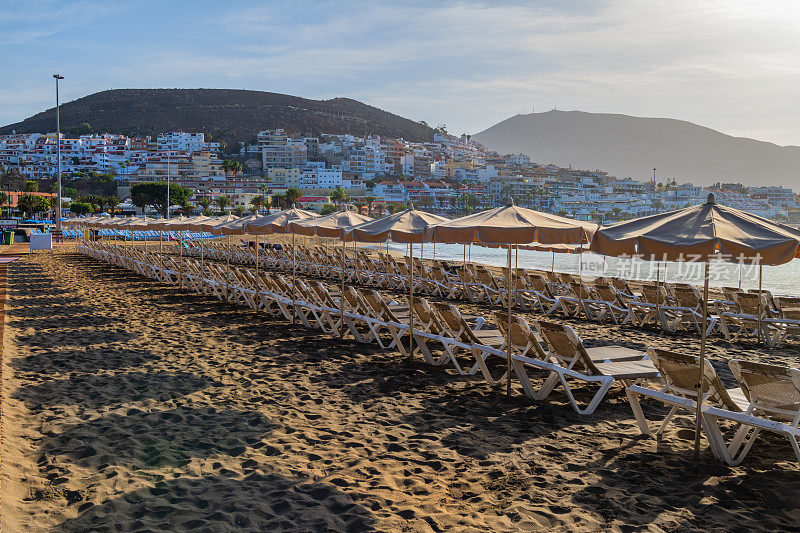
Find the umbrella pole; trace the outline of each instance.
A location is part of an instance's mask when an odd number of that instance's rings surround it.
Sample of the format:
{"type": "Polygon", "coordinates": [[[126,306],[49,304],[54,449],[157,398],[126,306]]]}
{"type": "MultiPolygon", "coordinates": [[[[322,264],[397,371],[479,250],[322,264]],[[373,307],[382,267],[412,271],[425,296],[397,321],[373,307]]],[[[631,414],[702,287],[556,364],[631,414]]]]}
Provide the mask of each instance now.
{"type": "Polygon", "coordinates": [[[582,278],[582,244],[581,242],[579,250],[578,280],[579,284],[579,291],[578,295],[579,307],[576,317],[579,315],[582,308],[582,293],[583,289],[582,278]]]}
{"type": "Polygon", "coordinates": [[[507,286],[510,290],[507,290],[507,314],[508,322],[506,336],[507,334],[506,345],[506,360],[507,395],[511,397],[511,337],[512,319],[511,284],[511,246],[509,243],[507,253],[507,286]]]}
{"type": "Polygon", "coordinates": [[[344,294],[345,288],[345,264],[346,242],[343,237],[342,242],[342,246],[340,258],[341,272],[341,282],[340,305],[340,313],[339,334],[340,338],[343,338],[344,332],[344,324],[345,302],[344,294]]]}
{"type": "Polygon", "coordinates": [[[741,290],[742,286],[742,263],[740,260],[738,267],[738,289],[741,290]]]}
{"type": "Polygon", "coordinates": [[[201,233],[199,241],[200,241],[200,248],[201,270],[201,276],[203,279],[205,275],[204,268],[204,240],[201,233]]]}
{"type": "Polygon", "coordinates": [[[602,257],[602,270],[601,275],[604,279],[605,277],[606,257],[604,254],[602,257]]]}
{"type": "Polygon", "coordinates": [[[179,241],[178,239],[179,245],[179,285],[182,289],[183,287],[182,264],[182,249],[183,243],[179,232],[179,241]]]}
{"type": "Polygon", "coordinates": [[[519,245],[515,245],[515,269],[514,274],[512,278],[514,289],[514,303],[518,306],[519,301],[517,277],[518,271],[518,255],[519,245]]]}
{"type": "Polygon", "coordinates": [[[255,275],[257,284],[260,288],[259,267],[259,243],[258,234],[254,235],[255,253],[255,275]]]}
{"type": "Polygon", "coordinates": [[[758,292],[759,296],[758,301],[757,327],[758,328],[757,335],[758,341],[760,345],[761,339],[761,324],[762,304],[762,300],[764,297],[762,291],[762,280],[763,266],[759,261],[759,279],[758,292]]]}
{"type": "Polygon", "coordinates": [[[705,361],[708,301],[709,281],[709,261],[707,260],[705,266],[703,301],[702,312],[703,310],[702,323],[699,372],[698,381],[698,387],[696,415],[695,440],[695,457],[699,459],[700,451],[700,439],[703,393],[702,387],[705,361]]]}
{"type": "Polygon", "coordinates": [[[227,237],[227,248],[228,248],[227,252],[226,263],[226,281],[225,288],[226,300],[230,301],[229,287],[230,271],[230,260],[231,256],[230,243],[230,234],[227,237]]]}
{"type": "Polygon", "coordinates": [[[553,250],[552,255],[551,272],[552,275],[554,272],[555,253],[553,250]]]}
{"type": "Polygon", "coordinates": [[[414,270],[413,257],[413,244],[409,242],[409,257],[410,261],[409,276],[409,305],[410,309],[409,322],[409,332],[410,336],[409,343],[409,352],[408,361],[409,363],[413,362],[414,333],[413,332],[413,308],[414,302],[413,298],[414,294],[413,289],[413,274],[414,270]]]}
{"type": "Polygon", "coordinates": [[[660,263],[657,261],[656,265],[657,267],[656,291],[656,311],[657,319],[660,323],[660,304],[661,300],[660,291],[660,263]]]}
{"type": "Polygon", "coordinates": [[[295,253],[296,249],[295,242],[295,233],[292,233],[292,324],[295,324],[296,320],[296,312],[295,308],[296,302],[296,282],[295,253]]]}

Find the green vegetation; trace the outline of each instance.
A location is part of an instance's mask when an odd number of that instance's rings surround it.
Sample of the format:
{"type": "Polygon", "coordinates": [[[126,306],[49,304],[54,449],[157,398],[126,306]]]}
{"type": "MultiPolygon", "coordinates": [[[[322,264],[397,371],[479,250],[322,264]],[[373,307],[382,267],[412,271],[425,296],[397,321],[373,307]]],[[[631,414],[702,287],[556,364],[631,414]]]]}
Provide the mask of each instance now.
{"type": "Polygon", "coordinates": [[[320,210],[320,214],[323,215],[331,214],[332,213],[337,212],[338,209],[334,204],[328,203],[322,206],[320,210]]]}
{"type": "Polygon", "coordinates": [[[223,215],[227,213],[226,209],[231,203],[231,197],[224,195],[215,199],[214,202],[220,209],[223,215]]]}
{"type": "Polygon", "coordinates": [[[24,194],[19,197],[17,208],[26,216],[31,217],[38,213],[48,212],[51,208],[49,199],[46,197],[35,195],[24,194]]]}
{"type": "Polygon", "coordinates": [[[350,199],[349,195],[341,186],[337,186],[332,193],[330,197],[334,204],[338,206],[342,204],[347,203],[350,199]]]}
{"type": "MultiPolygon", "coordinates": [[[[143,209],[147,207],[152,207],[158,209],[165,217],[167,210],[167,184],[164,182],[154,182],[150,183],[141,183],[134,185],[131,189],[131,196],[133,204],[143,209]]],[[[169,187],[169,205],[186,205],[191,194],[190,189],[179,185],[171,184],[169,187]]]]}
{"type": "Polygon", "coordinates": [[[82,202],[72,202],[70,205],[70,211],[77,215],[84,215],[92,212],[94,210],[90,204],[82,202]]]}
{"type": "Polygon", "coordinates": [[[286,205],[290,208],[294,206],[297,202],[303,195],[299,189],[295,188],[290,188],[286,191],[285,196],[286,205]]]}

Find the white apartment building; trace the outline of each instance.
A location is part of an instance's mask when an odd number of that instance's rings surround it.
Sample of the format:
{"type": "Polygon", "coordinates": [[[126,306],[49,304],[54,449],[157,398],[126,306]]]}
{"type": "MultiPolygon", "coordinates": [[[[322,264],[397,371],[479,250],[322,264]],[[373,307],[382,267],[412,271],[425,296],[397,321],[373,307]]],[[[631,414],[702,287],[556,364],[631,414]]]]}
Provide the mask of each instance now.
{"type": "Polygon", "coordinates": [[[162,133],[157,136],[156,145],[158,151],[178,151],[193,152],[203,150],[219,151],[219,143],[205,142],[205,135],[201,133],[173,132],[170,133],[162,133]]]}
{"type": "Polygon", "coordinates": [[[341,168],[325,168],[324,162],[308,162],[301,170],[300,186],[304,189],[323,189],[340,187],[343,185],[342,172],[341,168]]]}
{"type": "Polygon", "coordinates": [[[531,163],[530,157],[527,155],[519,153],[521,154],[515,154],[511,155],[506,158],[506,164],[514,166],[529,166],[531,163]]]}
{"type": "Polygon", "coordinates": [[[262,164],[265,171],[271,168],[295,168],[302,167],[307,161],[307,148],[305,142],[301,139],[297,140],[289,138],[283,129],[261,131],[258,135],[258,142],[261,149],[262,157],[262,164]]]}
{"type": "Polygon", "coordinates": [[[301,188],[302,173],[300,168],[269,168],[267,171],[267,175],[269,182],[277,184],[287,188],[301,188]]]}

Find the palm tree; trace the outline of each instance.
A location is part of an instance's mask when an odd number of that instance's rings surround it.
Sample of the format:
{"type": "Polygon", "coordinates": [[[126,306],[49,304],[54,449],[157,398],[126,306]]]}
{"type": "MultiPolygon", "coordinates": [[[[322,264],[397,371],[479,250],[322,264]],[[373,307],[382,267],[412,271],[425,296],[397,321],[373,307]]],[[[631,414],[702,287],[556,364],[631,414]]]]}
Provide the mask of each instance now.
{"type": "Polygon", "coordinates": [[[341,187],[337,186],[331,195],[331,199],[335,205],[339,206],[340,204],[345,203],[350,200],[348,193],[341,187]]]}
{"type": "Polygon", "coordinates": [[[224,195],[215,199],[215,201],[216,205],[220,208],[223,214],[226,212],[225,210],[228,205],[230,205],[231,201],[230,197],[225,195],[224,195]]]}
{"type": "Polygon", "coordinates": [[[373,203],[376,201],[376,197],[372,196],[368,196],[364,199],[367,204],[368,210],[368,216],[372,216],[373,207],[373,203]]]}
{"type": "Polygon", "coordinates": [[[246,210],[243,206],[237,205],[232,211],[233,214],[240,217],[244,214],[246,210]]]}
{"type": "Polygon", "coordinates": [[[286,200],[286,196],[283,194],[277,194],[272,196],[272,205],[278,209],[281,209],[284,204],[286,200]]]}
{"type": "Polygon", "coordinates": [[[210,208],[212,204],[212,200],[208,197],[202,197],[198,199],[197,203],[202,207],[203,211],[208,211],[210,208]]]}
{"type": "Polygon", "coordinates": [[[232,171],[232,166],[233,162],[229,160],[223,160],[222,165],[221,164],[222,168],[226,176],[232,171]]]}
{"type": "Polygon", "coordinates": [[[250,201],[251,206],[255,209],[255,213],[256,212],[261,209],[264,205],[265,201],[265,197],[261,195],[260,195],[253,197],[250,201]]]}
{"type": "Polygon", "coordinates": [[[110,195],[112,196],[105,197],[106,204],[109,208],[109,212],[113,215],[116,207],[120,202],[119,198],[114,195],[110,195]]]}
{"type": "Polygon", "coordinates": [[[296,202],[302,197],[302,193],[299,189],[295,188],[289,188],[284,195],[287,205],[289,208],[293,207],[296,202]]]}

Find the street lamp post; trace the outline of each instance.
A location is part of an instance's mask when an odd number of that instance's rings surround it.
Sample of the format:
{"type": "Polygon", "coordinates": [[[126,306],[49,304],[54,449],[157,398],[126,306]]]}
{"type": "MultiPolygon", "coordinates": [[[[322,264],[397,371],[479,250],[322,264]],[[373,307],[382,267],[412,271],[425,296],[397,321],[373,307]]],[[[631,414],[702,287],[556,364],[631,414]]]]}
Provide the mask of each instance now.
{"type": "Polygon", "coordinates": [[[59,74],[54,74],[56,94],[56,110],[57,132],[57,198],[55,214],[56,212],[56,230],[60,233],[62,228],[61,224],[62,186],[62,169],[60,143],[60,116],[59,93],[59,80],[63,80],[65,78],[59,74]]]}
{"type": "Polygon", "coordinates": [[[167,182],[166,205],[166,219],[169,219],[170,197],[170,158],[172,154],[168,153],[167,158],[167,182]]]}

